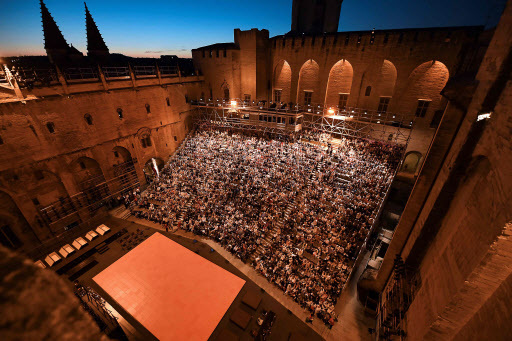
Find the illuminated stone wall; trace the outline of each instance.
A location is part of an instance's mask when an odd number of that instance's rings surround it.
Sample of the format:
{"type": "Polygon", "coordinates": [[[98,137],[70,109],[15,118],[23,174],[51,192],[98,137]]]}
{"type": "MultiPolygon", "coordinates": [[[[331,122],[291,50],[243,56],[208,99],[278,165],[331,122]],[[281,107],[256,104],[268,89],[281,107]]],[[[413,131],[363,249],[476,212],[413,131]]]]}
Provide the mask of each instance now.
{"type": "Polygon", "coordinates": [[[137,179],[142,185],[146,182],[142,167],[153,157],[166,161],[193,126],[188,112],[191,108],[185,98],[197,98],[203,89],[201,80],[194,78],[189,80],[183,79],[172,84],[161,85],[154,79],[145,86],[134,86],[129,82],[129,87],[122,87],[116,82],[108,83],[116,90],[96,91],[97,83],[89,83],[90,91],[85,91],[87,84],[69,84],[65,94],[63,88],[58,86],[37,88],[26,94],[27,99],[0,104],[0,135],[3,142],[0,146],[0,223],[11,227],[25,248],[30,249],[33,245],[46,240],[63,231],[64,227],[74,222],[81,222],[88,217],[76,215],[61,219],[58,223],[48,226],[38,210],[80,192],[89,181],[107,180],[109,193],[113,195],[126,185],[111,179],[117,179],[116,166],[133,158],[137,179]],[[149,135],[151,146],[144,145],[141,140],[149,135]],[[18,211],[9,208],[14,205],[18,211]]]}
{"type": "Polygon", "coordinates": [[[446,104],[440,93],[450,78],[466,72],[470,63],[477,65],[485,51],[487,42],[482,39],[480,27],[448,28],[350,32],[329,33],[324,35],[281,36],[265,39],[265,30],[235,31],[235,38],[227,58],[223,58],[223,50],[213,45],[193,50],[193,58],[196,66],[204,75],[206,85],[211,87],[213,99],[224,98],[223,87],[230,87],[230,97],[243,99],[244,94],[250,94],[252,100],[274,100],[275,90],[281,90],[281,102],[304,103],[304,91],[312,91],[312,103],[333,106],[338,105],[340,93],[348,94],[348,106],[377,111],[381,97],[390,97],[388,112],[398,113],[413,121],[415,126],[408,149],[425,155],[435,130],[431,123],[437,111],[444,111],[446,104]],[[266,69],[267,76],[255,77],[257,66],[264,62],[260,54],[256,53],[255,44],[265,45],[264,40],[268,40],[267,56],[269,65],[266,69]],[[415,117],[419,99],[431,102],[424,117],[415,117]],[[253,90],[268,88],[267,92],[253,90]]]}

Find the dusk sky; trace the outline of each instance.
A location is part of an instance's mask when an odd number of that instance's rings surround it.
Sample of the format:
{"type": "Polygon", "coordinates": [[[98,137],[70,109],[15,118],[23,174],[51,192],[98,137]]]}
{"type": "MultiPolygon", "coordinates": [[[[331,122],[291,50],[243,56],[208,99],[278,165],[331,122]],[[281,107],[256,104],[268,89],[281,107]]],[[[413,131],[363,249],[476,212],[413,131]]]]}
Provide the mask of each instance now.
{"type": "MultiPolygon", "coordinates": [[[[193,48],[220,42],[233,42],[233,28],[248,29],[253,28],[268,29],[271,37],[290,31],[292,0],[258,0],[254,1],[200,0],[193,1],[159,0],[148,1],[120,0],[88,0],[87,4],[111,52],[121,53],[132,56],[147,56],[156,57],[162,54],[176,54],[183,57],[190,57],[193,48]]],[[[491,26],[496,25],[506,0],[345,0],[342,5],[339,30],[343,31],[400,28],[477,25],[491,26]]],[[[44,55],[39,0],[0,0],[2,15],[0,22],[0,56],[25,55],[44,55]]],[[[78,0],[45,0],[46,5],[59,26],[67,41],[86,53],[85,16],[83,2],[78,0]]]]}

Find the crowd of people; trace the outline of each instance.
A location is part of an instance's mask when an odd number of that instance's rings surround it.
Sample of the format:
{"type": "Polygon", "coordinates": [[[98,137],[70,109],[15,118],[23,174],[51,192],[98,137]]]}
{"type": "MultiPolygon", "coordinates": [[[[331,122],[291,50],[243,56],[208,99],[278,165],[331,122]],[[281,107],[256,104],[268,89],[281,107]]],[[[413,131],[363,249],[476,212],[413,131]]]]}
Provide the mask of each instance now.
{"type": "Polygon", "coordinates": [[[397,166],[400,156],[400,148],[359,140],[346,140],[337,148],[323,151],[321,147],[317,151],[319,158],[316,177],[293,205],[293,214],[285,221],[282,229],[275,232],[272,237],[273,243],[254,261],[256,269],[312,313],[332,325],[336,316],[334,309],[338,298],[351,270],[354,261],[372,225],[376,213],[391,182],[393,173],[397,166]]]}
{"type": "Polygon", "coordinates": [[[126,203],[137,217],[148,219],[169,226],[179,223],[179,228],[214,240],[245,262],[250,260],[255,269],[314,315],[332,326],[335,319],[334,307],[385,194],[401,156],[401,147],[363,140],[343,139],[337,144],[312,143],[300,138],[268,137],[217,130],[205,129],[195,133],[160,173],[158,178],[143,192],[135,192],[126,199],[126,203]],[[269,234],[272,242],[260,252],[254,253],[269,234]],[[286,209],[291,213],[285,216],[286,209]]]}

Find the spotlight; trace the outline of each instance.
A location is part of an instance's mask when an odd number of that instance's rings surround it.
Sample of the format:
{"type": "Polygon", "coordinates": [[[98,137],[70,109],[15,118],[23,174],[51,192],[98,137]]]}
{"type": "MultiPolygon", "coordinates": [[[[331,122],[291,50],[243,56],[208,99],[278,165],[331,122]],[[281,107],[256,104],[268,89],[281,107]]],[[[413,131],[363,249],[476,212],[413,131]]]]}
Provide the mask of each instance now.
{"type": "Polygon", "coordinates": [[[334,112],[334,109],[331,108],[327,111],[331,114],[334,114],[335,110],[334,112]]]}
{"type": "Polygon", "coordinates": [[[488,112],[490,113],[483,113],[478,115],[477,118],[477,122],[485,119],[489,119],[491,116],[492,112],[488,112]]]}
{"type": "Polygon", "coordinates": [[[232,100],[230,103],[232,107],[236,107],[237,105],[237,101],[236,100],[232,100]]]}

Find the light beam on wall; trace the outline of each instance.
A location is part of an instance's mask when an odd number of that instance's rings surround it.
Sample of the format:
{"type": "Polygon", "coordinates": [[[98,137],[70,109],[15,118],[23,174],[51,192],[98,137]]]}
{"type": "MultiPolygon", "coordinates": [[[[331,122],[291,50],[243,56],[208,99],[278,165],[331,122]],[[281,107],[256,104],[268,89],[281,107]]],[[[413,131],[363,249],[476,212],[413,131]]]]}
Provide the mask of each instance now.
{"type": "Polygon", "coordinates": [[[152,163],[156,173],[157,179],[159,176],[159,172],[158,167],[156,161],[156,159],[154,158],[152,158],[152,163]]]}

